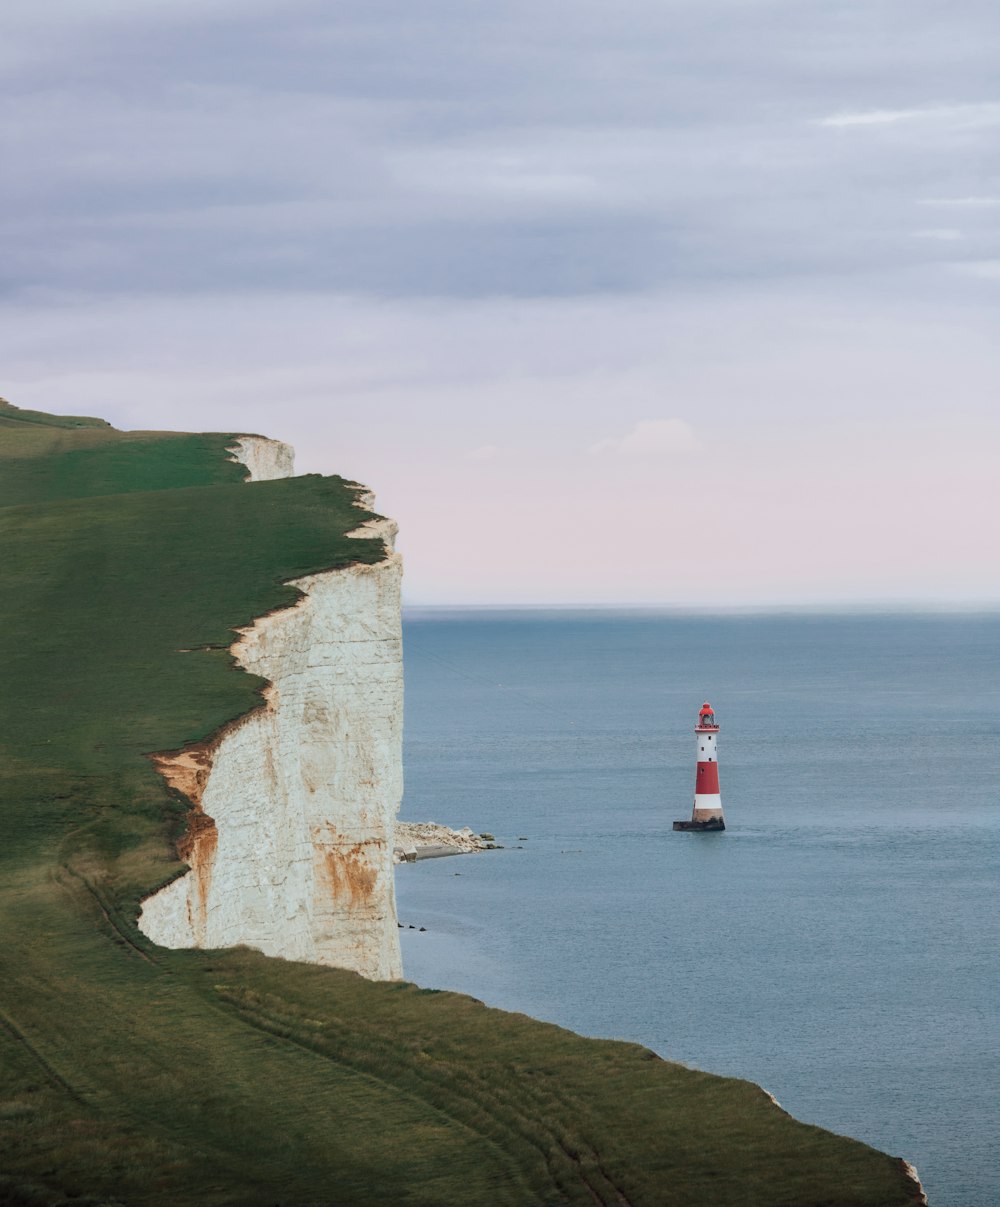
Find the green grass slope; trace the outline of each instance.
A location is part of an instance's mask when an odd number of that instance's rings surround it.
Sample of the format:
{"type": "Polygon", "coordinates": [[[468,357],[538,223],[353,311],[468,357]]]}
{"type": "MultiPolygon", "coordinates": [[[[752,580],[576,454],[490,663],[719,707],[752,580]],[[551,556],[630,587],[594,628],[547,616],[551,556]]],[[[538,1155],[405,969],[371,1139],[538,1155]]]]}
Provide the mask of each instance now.
{"type": "Polygon", "coordinates": [[[185,812],[144,756],[196,740],[257,704],[260,682],[235,668],[227,651],[232,628],[296,598],[283,581],[310,571],[382,558],[380,541],[345,539],[361,518],[351,483],[315,476],[246,485],[226,454],[231,435],[121,434],[95,420],[58,419],[2,407],[0,411],[0,1137],[0,1203],[169,1205],[452,1204],[717,1205],[887,1207],[914,1201],[900,1163],[863,1145],[793,1121],[754,1086],[684,1069],[635,1046],[592,1040],[461,997],[273,959],[247,951],[171,952],[151,945],[135,926],[138,899],[180,870],[172,849],[185,812]]]}
{"type": "Polygon", "coordinates": [[[234,438],[219,434],[194,435],[182,433],[118,432],[103,420],[83,417],[59,417],[17,409],[0,398],[0,445],[3,451],[3,472],[0,476],[0,507],[75,498],[244,481],[246,468],[230,460],[226,450],[234,438]]]}

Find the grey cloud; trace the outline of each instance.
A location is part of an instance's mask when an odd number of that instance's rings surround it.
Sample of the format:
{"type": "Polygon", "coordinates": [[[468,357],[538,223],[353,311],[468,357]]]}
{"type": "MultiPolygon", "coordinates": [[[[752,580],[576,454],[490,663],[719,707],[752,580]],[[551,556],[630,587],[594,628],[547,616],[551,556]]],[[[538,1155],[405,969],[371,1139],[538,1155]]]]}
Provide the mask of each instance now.
{"type": "Polygon", "coordinates": [[[0,247],[6,293],[86,288],[109,291],[314,289],[396,295],[552,295],[670,288],[679,283],[899,271],[926,263],[993,262],[1000,252],[989,212],[953,212],[946,223],[927,222],[926,198],[996,196],[1000,172],[993,133],[983,121],[942,122],[940,114],[987,115],[997,109],[993,55],[1000,19],[992,5],[971,3],[957,12],[939,0],[836,3],[626,0],[614,7],[591,0],[478,4],[463,0],[347,0],[341,3],[67,3],[5,5],[0,72],[6,96],[0,121],[7,223],[0,247]],[[936,113],[936,120],[863,120],[865,114],[936,113]],[[960,241],[912,237],[938,225],[960,230],[960,241]],[[859,120],[823,127],[845,113],[859,120]]]}

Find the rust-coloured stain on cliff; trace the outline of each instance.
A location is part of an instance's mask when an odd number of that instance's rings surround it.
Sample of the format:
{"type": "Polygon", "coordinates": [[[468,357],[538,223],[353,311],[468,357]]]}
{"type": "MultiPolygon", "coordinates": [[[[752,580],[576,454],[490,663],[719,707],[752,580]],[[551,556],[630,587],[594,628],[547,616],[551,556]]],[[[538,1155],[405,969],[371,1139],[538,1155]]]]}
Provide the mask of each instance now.
{"type": "Polygon", "coordinates": [[[322,866],[330,882],[332,896],[353,906],[363,905],[373,896],[378,878],[378,862],[385,845],[383,839],[372,839],[351,843],[337,835],[314,831],[314,840],[318,854],[322,857],[322,866]]]}
{"type": "Polygon", "coordinates": [[[154,766],[166,780],[168,784],[187,798],[195,809],[199,809],[204,789],[212,764],[212,752],[210,747],[206,744],[188,747],[181,751],[156,754],[151,756],[154,766]]]}
{"type": "Polygon", "coordinates": [[[207,745],[187,747],[179,752],[154,755],[152,761],[169,785],[186,797],[191,803],[192,807],[187,816],[187,829],[177,841],[178,855],[191,867],[194,882],[197,917],[193,917],[190,900],[188,905],[189,921],[193,928],[204,927],[207,919],[208,896],[211,886],[212,871],[218,843],[218,835],[214,819],[202,810],[201,799],[212,765],[212,746],[207,745]]]}
{"type": "Polygon", "coordinates": [[[178,853],[191,867],[194,881],[197,915],[190,919],[192,925],[204,927],[207,922],[208,897],[211,886],[212,873],[218,841],[218,835],[214,820],[202,811],[200,804],[188,815],[188,830],[178,842],[178,853]]]}

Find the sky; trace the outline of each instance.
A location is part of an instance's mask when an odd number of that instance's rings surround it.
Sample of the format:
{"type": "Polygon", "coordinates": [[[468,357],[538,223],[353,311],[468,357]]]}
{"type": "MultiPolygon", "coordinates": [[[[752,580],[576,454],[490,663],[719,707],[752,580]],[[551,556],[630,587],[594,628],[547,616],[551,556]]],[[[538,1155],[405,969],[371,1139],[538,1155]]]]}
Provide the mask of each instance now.
{"type": "Polygon", "coordinates": [[[367,483],[400,526],[407,601],[414,604],[601,604],[687,607],[854,606],[997,607],[1000,598],[995,529],[1000,495],[1000,7],[988,0],[503,0],[7,0],[0,11],[0,395],[21,406],[102,416],[121,428],[257,431],[295,444],[299,472],[337,473],[367,483]]]}

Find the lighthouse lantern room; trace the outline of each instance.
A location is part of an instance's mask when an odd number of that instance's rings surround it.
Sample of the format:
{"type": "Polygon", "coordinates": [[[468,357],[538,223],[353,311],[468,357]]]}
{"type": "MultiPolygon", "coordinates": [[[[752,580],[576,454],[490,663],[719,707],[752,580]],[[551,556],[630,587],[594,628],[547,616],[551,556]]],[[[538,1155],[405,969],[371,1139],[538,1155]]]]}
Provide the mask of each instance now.
{"type": "Polygon", "coordinates": [[[674,821],[673,828],[678,831],[723,831],[725,827],[719,784],[717,743],[719,730],[714,711],[709,703],[705,702],[701,708],[695,729],[697,766],[694,804],[691,821],[674,821]]]}

